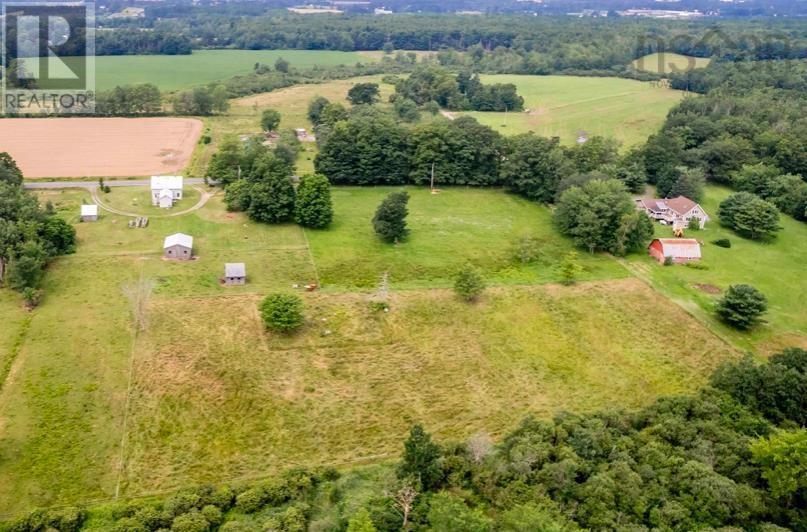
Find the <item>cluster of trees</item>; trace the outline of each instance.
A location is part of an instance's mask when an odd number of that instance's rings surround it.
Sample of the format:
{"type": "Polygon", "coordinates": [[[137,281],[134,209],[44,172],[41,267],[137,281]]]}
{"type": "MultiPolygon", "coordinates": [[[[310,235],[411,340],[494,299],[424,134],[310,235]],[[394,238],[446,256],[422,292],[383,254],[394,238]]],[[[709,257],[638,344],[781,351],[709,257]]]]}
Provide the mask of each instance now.
{"type": "Polygon", "coordinates": [[[718,214],[721,224],[732,229],[742,236],[756,240],[771,237],[780,229],[779,223],[779,212],[775,205],[753,194],[746,192],[739,192],[731,195],[720,204],[718,214]]]}
{"type": "Polygon", "coordinates": [[[262,136],[253,137],[243,143],[233,136],[225,137],[208,167],[206,177],[222,185],[225,189],[225,201],[229,210],[246,212],[253,220],[266,223],[283,223],[293,221],[310,228],[325,228],[332,222],[333,214],[329,183],[326,177],[319,174],[301,176],[296,190],[293,181],[293,166],[300,148],[300,143],[293,131],[284,131],[272,147],[265,146],[262,136]]]}
{"type": "MultiPolygon", "coordinates": [[[[240,531],[257,529],[287,531],[308,529],[377,532],[408,530],[437,530],[450,532],[620,530],[662,530],[739,529],[760,531],[803,530],[807,523],[807,358],[807,351],[791,347],[760,366],[750,358],[724,364],[711,376],[711,386],[695,394],[661,398],[637,411],[610,410],[587,414],[560,413],[552,419],[528,418],[496,444],[482,431],[463,442],[439,443],[420,425],[413,426],[404,444],[401,458],[389,475],[373,475],[377,483],[367,490],[367,475],[359,483],[337,482],[340,474],[332,470],[292,470],[282,476],[254,483],[187,488],[164,498],[115,503],[96,518],[114,530],[240,531]]],[[[11,530],[34,531],[68,518],[74,531],[81,528],[87,512],[67,507],[52,514],[39,510],[13,524],[11,530]]]]}
{"type": "MultiPolygon", "coordinates": [[[[807,87],[804,83],[807,60],[744,64],[719,64],[676,78],[675,83],[688,83],[699,79],[698,88],[707,92],[704,97],[685,99],[670,112],[661,132],[650,137],[642,153],[647,176],[664,193],[675,188],[681,167],[700,168],[708,181],[724,184],[762,198],[783,212],[799,220],[807,221],[807,125],[803,118],[807,112],[807,87]]],[[[763,202],[749,203],[746,197],[745,203],[754,208],[769,210],[763,202]]]]}
{"type": "Polygon", "coordinates": [[[524,99],[518,95],[514,84],[501,84],[485,85],[481,83],[479,75],[464,71],[456,75],[444,68],[434,65],[417,67],[408,78],[398,80],[395,86],[395,97],[407,99],[421,105],[431,101],[436,102],[442,107],[452,110],[501,111],[519,111],[523,109],[524,99]]]}
{"type": "Polygon", "coordinates": [[[229,108],[229,94],[226,86],[222,84],[212,86],[204,86],[178,92],[173,96],[172,101],[173,110],[174,114],[183,115],[206,116],[214,113],[225,113],[229,108]]]}
{"type": "Polygon", "coordinates": [[[96,96],[96,113],[101,115],[116,116],[151,115],[162,113],[162,96],[159,90],[154,84],[144,84],[125,86],[118,86],[111,90],[98,92],[96,96]]]}
{"type": "Polygon", "coordinates": [[[40,287],[46,266],[51,259],[59,255],[68,254],[75,252],[75,229],[61,218],[57,217],[50,203],[43,209],[39,204],[36,197],[23,188],[23,176],[12,157],[3,151],[0,155],[0,284],[4,284],[22,293],[29,306],[36,306],[41,296],[40,287]]]}

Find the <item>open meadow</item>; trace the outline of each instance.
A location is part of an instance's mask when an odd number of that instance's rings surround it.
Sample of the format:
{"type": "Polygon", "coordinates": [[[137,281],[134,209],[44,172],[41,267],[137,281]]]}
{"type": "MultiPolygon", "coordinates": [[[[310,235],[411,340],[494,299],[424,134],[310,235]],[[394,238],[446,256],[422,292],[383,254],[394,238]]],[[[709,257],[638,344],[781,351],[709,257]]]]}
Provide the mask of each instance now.
{"type": "MultiPolygon", "coordinates": [[[[42,306],[27,314],[15,294],[0,292],[0,308],[13,318],[4,324],[14,341],[0,343],[0,357],[13,358],[0,398],[0,513],[15,512],[39,505],[138,495],[195,481],[261,476],[296,465],[322,463],[343,465],[382,460],[398,452],[401,437],[413,422],[421,421],[440,438],[464,438],[481,429],[500,435],[529,412],[546,417],[560,410],[590,411],[607,406],[638,406],[660,395],[696,389],[716,364],[738,353],[677,306],[655,293],[609,256],[582,256],[587,281],[571,287],[543,283],[557,280],[556,262],[571,244],[552,230],[547,209],[495,190],[449,189],[438,195],[410,187],[413,237],[395,248],[379,246],[370,233],[369,214],[387,189],[334,188],[336,223],[330,231],[304,231],[295,225],[264,226],[225,210],[218,194],[200,209],[177,217],[153,217],[147,229],[126,228],[128,218],[102,211],[99,222],[77,223],[78,253],[59,258],[49,267],[42,306]],[[315,281],[319,277],[324,289],[313,293],[300,292],[306,304],[306,326],[297,334],[286,338],[263,331],[255,306],[264,294],[315,281]],[[478,264],[493,285],[478,304],[461,303],[446,287],[455,268],[467,260],[478,264]],[[195,261],[169,262],[160,258],[163,237],[178,230],[194,236],[195,261]],[[155,283],[143,330],[135,333],[126,289],[143,280],[155,283]],[[224,262],[245,261],[249,283],[240,287],[223,287],[218,282],[224,262]],[[368,304],[382,271],[390,271],[390,313],[374,312],[368,304]],[[540,249],[532,262],[524,264],[512,257],[513,248],[526,236],[540,249]],[[667,350],[657,350],[655,339],[668,335],[667,350]]],[[[66,220],[76,223],[78,206],[91,198],[87,190],[40,191],[66,220]]],[[[188,197],[174,208],[185,209],[194,199],[188,197]]]]}
{"type": "Polygon", "coordinates": [[[492,75],[481,75],[482,83],[514,83],[525,102],[525,111],[504,113],[482,112],[461,113],[475,117],[480,123],[490,126],[506,136],[532,131],[539,135],[547,137],[558,136],[563,144],[572,145],[581,133],[587,136],[600,135],[614,137],[626,147],[642,142],[661,127],[668,112],[683,96],[683,92],[667,88],[651,86],[648,82],[605,77],[492,75]]]}

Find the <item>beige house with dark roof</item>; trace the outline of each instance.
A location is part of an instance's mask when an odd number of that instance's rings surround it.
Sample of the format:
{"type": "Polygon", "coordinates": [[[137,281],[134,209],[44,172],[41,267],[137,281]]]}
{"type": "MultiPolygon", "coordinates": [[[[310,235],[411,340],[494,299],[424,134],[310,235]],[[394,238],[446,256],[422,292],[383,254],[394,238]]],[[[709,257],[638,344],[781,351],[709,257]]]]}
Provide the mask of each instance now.
{"type": "Polygon", "coordinates": [[[679,196],[671,199],[635,199],[637,209],[642,210],[652,219],[658,221],[663,224],[672,225],[674,229],[683,228],[687,228],[693,218],[698,218],[701,230],[710,218],[700,205],[692,200],[683,196],[679,196]]]}

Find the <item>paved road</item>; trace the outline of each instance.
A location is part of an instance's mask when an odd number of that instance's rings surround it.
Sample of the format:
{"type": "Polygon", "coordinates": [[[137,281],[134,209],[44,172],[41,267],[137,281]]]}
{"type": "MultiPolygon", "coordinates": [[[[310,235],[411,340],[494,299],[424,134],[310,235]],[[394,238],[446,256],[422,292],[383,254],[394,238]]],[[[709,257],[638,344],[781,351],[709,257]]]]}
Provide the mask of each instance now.
{"type": "MultiPolygon", "coordinates": [[[[92,189],[98,186],[98,181],[26,181],[23,188],[32,189],[48,189],[71,188],[85,188],[92,189]]],[[[150,180],[105,180],[103,184],[113,187],[140,186],[150,186],[150,180]]],[[[185,184],[192,185],[202,184],[204,180],[200,178],[184,178],[185,184]]]]}

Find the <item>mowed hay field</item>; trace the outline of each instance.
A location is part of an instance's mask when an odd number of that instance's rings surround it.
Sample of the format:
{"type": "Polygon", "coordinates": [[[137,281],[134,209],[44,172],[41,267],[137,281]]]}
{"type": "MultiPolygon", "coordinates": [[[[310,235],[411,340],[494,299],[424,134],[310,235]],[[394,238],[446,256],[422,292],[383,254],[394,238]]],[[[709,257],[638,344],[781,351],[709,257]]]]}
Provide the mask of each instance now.
{"type": "MultiPolygon", "coordinates": [[[[218,194],[202,208],[184,216],[152,218],[148,229],[127,229],[128,218],[104,212],[97,223],[77,223],[78,253],[57,259],[48,269],[43,304],[29,314],[23,310],[18,295],[0,291],[0,309],[12,316],[2,331],[22,340],[0,343],[0,356],[14,359],[0,397],[0,513],[24,511],[30,507],[134,495],[181,484],[190,479],[225,481],[232,477],[259,476],[299,464],[379,461],[398,452],[402,434],[417,420],[442,437],[463,438],[481,429],[500,434],[529,412],[547,416],[560,409],[581,410],[649,403],[657,394],[696,389],[713,366],[737,353],[678,307],[635,279],[626,279],[627,271],[608,256],[584,257],[585,277],[599,280],[568,287],[540,283],[557,279],[555,251],[526,266],[514,263],[504,251],[529,227],[548,250],[564,250],[569,242],[551,233],[546,208],[515,200],[501,191],[452,189],[433,197],[424,190],[410,189],[412,227],[420,234],[389,253],[363,241],[367,216],[387,190],[335,188],[336,227],[314,234],[294,225],[262,226],[225,210],[218,194]],[[321,291],[301,294],[306,303],[307,325],[296,335],[281,338],[263,331],[255,307],[264,294],[311,282],[318,274],[331,276],[321,291]],[[467,260],[476,261],[494,286],[475,306],[461,303],[446,289],[453,269],[467,260]],[[123,290],[141,278],[155,282],[144,332],[133,336],[130,303],[123,290]],[[172,262],[160,258],[163,237],[178,230],[194,236],[196,261],[172,262]],[[368,304],[377,278],[386,267],[390,269],[392,312],[373,313],[368,304]],[[224,262],[246,262],[248,285],[226,288],[219,284],[224,262]],[[366,254],[370,256],[359,284],[351,268],[366,254]],[[505,261],[513,266],[514,277],[500,274],[505,261]],[[483,257],[488,250],[503,260],[501,264],[483,257]],[[668,338],[665,350],[656,349],[660,337],[668,338]],[[510,211],[509,221],[492,221],[510,211]]],[[[91,200],[87,190],[39,192],[41,201],[51,201],[63,218],[76,223],[79,204],[91,200]]]]}
{"type": "Polygon", "coordinates": [[[191,300],[182,305],[161,298],[152,304],[149,331],[138,340],[126,460],[127,493],[172,487],[182,483],[264,474],[301,464],[352,464],[398,456],[401,439],[412,424],[420,421],[442,438],[466,438],[480,430],[500,435],[529,413],[545,417],[559,410],[586,411],[608,406],[635,406],[647,403],[660,394],[683,392],[702,384],[712,367],[735,353],[678,307],[660,308],[652,291],[636,279],[562,287],[554,286],[494,289],[477,305],[462,304],[448,291],[409,291],[393,294],[390,313],[373,313],[362,295],[305,294],[309,325],[291,338],[265,333],[256,312],[257,296],[191,300]],[[658,338],[675,329],[674,349],[658,349],[658,338]]]}
{"type": "Polygon", "coordinates": [[[679,72],[684,72],[699,68],[704,68],[710,64],[711,58],[703,58],[667,52],[649,54],[633,61],[632,66],[639,70],[663,74],[669,74],[679,72]]]}
{"type": "Polygon", "coordinates": [[[16,161],[26,178],[73,177],[119,177],[153,175],[179,172],[187,165],[202,131],[202,121],[195,119],[185,118],[7,118],[0,120],[0,137],[3,151],[7,151],[16,161]]]}
{"type": "Polygon", "coordinates": [[[547,137],[558,136],[563,144],[573,144],[582,131],[588,136],[599,135],[617,138],[625,147],[644,142],[649,135],[657,131],[666,118],[667,112],[684,96],[683,92],[661,87],[653,87],[649,83],[625,79],[565,76],[482,75],[483,83],[512,83],[516,85],[519,93],[524,99],[526,112],[493,113],[487,112],[464,112],[505,135],[513,135],[532,131],[539,135],[547,137]]]}
{"type": "MultiPolygon", "coordinates": [[[[799,346],[807,349],[807,312],[804,302],[805,285],[804,262],[807,245],[807,225],[788,216],[780,215],[781,230],[773,240],[760,242],[746,239],[719,225],[717,214],[720,202],[732,193],[729,189],[709,185],[701,205],[712,218],[703,231],[688,231],[687,236],[702,241],[702,259],[698,268],[679,266],[663,267],[646,256],[633,256],[627,261],[634,273],[650,282],[661,292],[674,299],[706,324],[738,346],[762,354],[772,354],[786,347],[799,346]],[[769,300],[769,308],[762,324],[747,332],[739,332],[717,321],[714,312],[715,304],[729,286],[741,283],[749,284],[760,290],[769,300]],[[733,246],[727,249],[714,245],[713,240],[728,238],[733,246]]],[[[671,237],[671,231],[668,226],[656,225],[657,237],[671,237]]]]}

